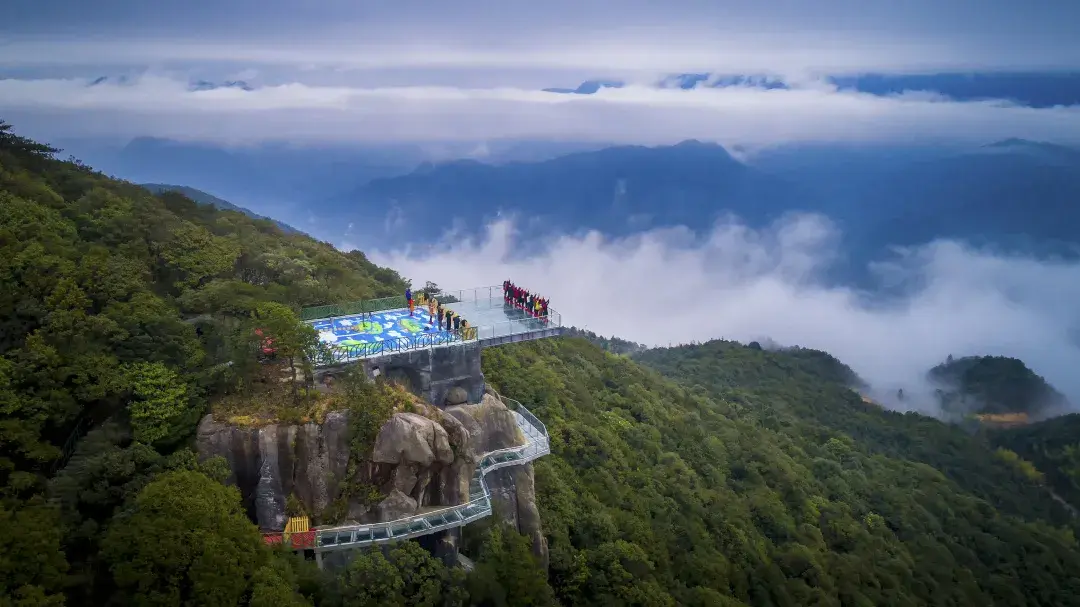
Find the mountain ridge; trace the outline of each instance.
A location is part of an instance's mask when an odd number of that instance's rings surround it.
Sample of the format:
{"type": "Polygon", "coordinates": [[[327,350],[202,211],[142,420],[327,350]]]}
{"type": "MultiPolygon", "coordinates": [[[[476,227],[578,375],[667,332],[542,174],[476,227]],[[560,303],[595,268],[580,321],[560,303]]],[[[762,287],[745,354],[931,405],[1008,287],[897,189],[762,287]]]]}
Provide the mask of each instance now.
{"type": "Polygon", "coordinates": [[[287,233],[302,233],[301,231],[281,221],[258,214],[246,208],[239,206],[201,190],[192,187],[179,185],[154,183],[143,183],[138,185],[156,193],[168,191],[180,193],[198,203],[215,207],[219,209],[237,211],[255,219],[270,221],[287,233]]]}

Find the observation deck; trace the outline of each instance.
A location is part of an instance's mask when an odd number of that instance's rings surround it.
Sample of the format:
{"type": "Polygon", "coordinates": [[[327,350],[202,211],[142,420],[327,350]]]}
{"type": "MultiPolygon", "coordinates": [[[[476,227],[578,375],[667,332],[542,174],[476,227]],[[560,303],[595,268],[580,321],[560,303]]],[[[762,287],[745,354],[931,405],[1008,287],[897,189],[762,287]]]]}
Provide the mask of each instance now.
{"type": "Polygon", "coordinates": [[[417,305],[411,316],[403,296],[308,308],[301,311],[301,319],[313,326],[319,334],[320,348],[313,358],[316,368],[325,367],[415,350],[475,343],[482,348],[561,335],[563,331],[561,315],[550,307],[546,316],[535,317],[504,302],[501,285],[454,291],[444,291],[433,296],[470,324],[467,329],[452,330],[440,329],[424,306],[417,305]]]}

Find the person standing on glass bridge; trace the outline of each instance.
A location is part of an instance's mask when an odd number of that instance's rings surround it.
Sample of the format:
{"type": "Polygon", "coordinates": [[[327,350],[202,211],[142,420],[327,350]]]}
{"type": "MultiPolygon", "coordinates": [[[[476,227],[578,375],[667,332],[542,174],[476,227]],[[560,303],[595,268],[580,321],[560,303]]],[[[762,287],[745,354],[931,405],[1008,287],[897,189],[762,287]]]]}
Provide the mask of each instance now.
{"type": "Polygon", "coordinates": [[[436,320],[436,309],[439,303],[434,297],[430,297],[427,301],[428,310],[431,323],[431,328],[435,328],[434,327],[436,320]]]}
{"type": "Polygon", "coordinates": [[[414,302],[411,289],[407,287],[405,291],[405,298],[406,298],[410,316],[414,316],[414,302]]]}
{"type": "Polygon", "coordinates": [[[439,302],[436,308],[436,312],[435,317],[440,332],[443,328],[443,314],[444,310],[443,306],[441,302],[439,302]]]}

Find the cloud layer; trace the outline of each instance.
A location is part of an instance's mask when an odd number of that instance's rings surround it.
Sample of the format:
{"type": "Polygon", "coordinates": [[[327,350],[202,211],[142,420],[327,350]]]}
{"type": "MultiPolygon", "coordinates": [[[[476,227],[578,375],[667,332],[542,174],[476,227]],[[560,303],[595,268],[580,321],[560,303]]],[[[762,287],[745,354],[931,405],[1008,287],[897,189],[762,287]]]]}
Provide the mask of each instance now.
{"type": "Polygon", "coordinates": [[[467,0],[448,4],[417,0],[378,3],[329,0],[313,4],[293,0],[168,2],[41,0],[20,3],[0,28],[0,112],[32,137],[149,135],[225,142],[290,141],[480,141],[507,138],[666,143],[692,137],[746,145],[793,141],[1027,137],[1041,139],[1077,139],[1077,111],[1050,109],[1040,112],[937,100],[843,94],[819,84],[822,77],[847,73],[1080,69],[1080,39],[1075,36],[1080,4],[1059,0],[1029,6],[1001,0],[971,3],[912,0],[905,2],[682,0],[677,2],[566,0],[532,3],[467,0]],[[683,72],[773,76],[803,87],[794,91],[764,91],[753,88],[665,93],[644,85],[603,92],[592,99],[559,99],[538,90],[547,87],[572,87],[589,78],[608,78],[642,84],[683,72]],[[193,80],[248,80],[256,90],[224,89],[192,92],[186,85],[193,80]],[[131,82],[84,86],[102,75],[131,75],[131,82]]]}
{"type": "MultiPolygon", "coordinates": [[[[507,278],[551,298],[553,307],[563,314],[564,323],[652,345],[677,344],[723,337],[744,342],[769,338],[784,345],[799,345],[826,350],[850,365],[876,388],[878,395],[888,401],[900,386],[909,394],[920,392],[925,371],[950,355],[992,354],[1018,357],[1080,404],[1080,381],[1074,371],[1080,367],[1080,311],[1071,303],[1080,300],[1080,264],[1050,263],[1019,257],[1000,257],[946,241],[903,252],[876,268],[887,281],[907,284],[904,296],[881,302],[849,288],[825,286],[819,276],[836,257],[837,230],[826,218],[814,215],[789,216],[767,230],[753,231],[732,220],[717,225],[709,237],[698,241],[682,229],[656,231],[621,240],[611,240],[594,233],[580,238],[562,237],[540,254],[524,258],[515,250],[512,224],[505,221],[491,225],[484,242],[456,242],[437,254],[417,255],[407,251],[371,252],[373,261],[393,267],[418,284],[431,280],[446,288],[499,284],[507,278]]],[[[906,407],[928,408],[927,400],[902,404],[906,407]]]]}
{"type": "Polygon", "coordinates": [[[1080,107],[1028,108],[997,102],[955,102],[928,95],[875,96],[812,83],[790,90],[768,90],[752,86],[684,90],[638,85],[602,90],[593,95],[564,95],[523,88],[467,88],[444,86],[373,87],[292,83],[245,88],[229,87],[193,91],[188,80],[148,73],[128,80],[61,78],[0,80],[0,112],[31,136],[157,136],[225,142],[255,142],[273,140],[321,142],[482,141],[501,139],[563,140],[664,144],[695,137],[735,145],[759,145],[811,141],[905,141],[915,139],[964,140],[981,143],[1014,136],[1061,142],[1080,142],[1080,107]]]}

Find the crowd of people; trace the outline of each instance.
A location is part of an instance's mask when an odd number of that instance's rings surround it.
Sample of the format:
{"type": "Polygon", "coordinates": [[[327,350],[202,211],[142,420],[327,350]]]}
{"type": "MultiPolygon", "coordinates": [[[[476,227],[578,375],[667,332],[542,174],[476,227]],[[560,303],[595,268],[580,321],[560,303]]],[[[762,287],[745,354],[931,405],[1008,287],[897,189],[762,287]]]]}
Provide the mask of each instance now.
{"type": "Polygon", "coordinates": [[[516,308],[522,310],[527,314],[540,320],[546,324],[548,320],[549,302],[548,298],[540,297],[514,284],[509,279],[503,282],[504,300],[505,304],[516,308]]]}
{"type": "MultiPolygon", "coordinates": [[[[445,306],[434,296],[422,291],[418,293],[418,297],[414,299],[411,288],[406,288],[405,295],[410,316],[415,316],[416,306],[426,307],[432,321],[427,330],[447,331],[455,334],[466,340],[475,338],[477,330],[456,312],[445,306]]],[[[506,280],[503,284],[504,299],[505,305],[516,308],[545,324],[548,322],[549,308],[549,300],[545,297],[541,297],[506,280]]]]}
{"type": "Polygon", "coordinates": [[[414,316],[417,302],[422,306],[426,306],[433,323],[426,328],[434,331],[437,325],[438,331],[447,331],[458,335],[463,339],[475,339],[476,328],[469,325],[468,321],[464,319],[457,313],[440,303],[437,298],[420,291],[418,299],[414,301],[411,289],[406,289],[405,294],[408,305],[410,316],[414,316]]]}

